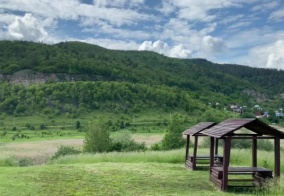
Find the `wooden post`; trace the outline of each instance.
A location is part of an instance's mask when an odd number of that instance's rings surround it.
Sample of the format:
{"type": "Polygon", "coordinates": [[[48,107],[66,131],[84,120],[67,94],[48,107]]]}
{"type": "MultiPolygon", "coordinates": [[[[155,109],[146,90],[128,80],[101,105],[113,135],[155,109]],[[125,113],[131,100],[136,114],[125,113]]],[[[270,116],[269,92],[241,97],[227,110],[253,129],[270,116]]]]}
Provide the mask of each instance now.
{"type": "Polygon", "coordinates": [[[227,136],[229,137],[225,137],[224,141],[224,145],[223,160],[223,176],[222,191],[227,191],[228,185],[228,169],[230,160],[230,156],[231,140],[231,136],[227,136]]]}
{"type": "Polygon", "coordinates": [[[218,155],[218,143],[219,139],[217,137],[215,140],[215,155],[218,155]]]}
{"type": "Polygon", "coordinates": [[[252,167],[257,167],[257,139],[255,135],[252,140],[252,167]]]}
{"type": "Polygon", "coordinates": [[[193,157],[192,166],[192,170],[195,170],[196,168],[196,158],[197,154],[198,140],[198,136],[195,136],[194,146],[193,157]]]}
{"type": "Polygon", "coordinates": [[[213,137],[210,137],[210,178],[211,176],[212,168],[214,165],[214,141],[215,141],[213,137]]]}
{"type": "Polygon", "coordinates": [[[187,135],[186,147],[185,158],[185,163],[187,161],[188,157],[189,149],[190,139],[190,135],[187,135]]]}
{"type": "Polygon", "coordinates": [[[281,173],[280,168],[280,139],[277,135],[274,140],[274,157],[275,161],[273,162],[275,162],[274,169],[275,177],[278,178],[280,177],[280,171],[281,173]]]}

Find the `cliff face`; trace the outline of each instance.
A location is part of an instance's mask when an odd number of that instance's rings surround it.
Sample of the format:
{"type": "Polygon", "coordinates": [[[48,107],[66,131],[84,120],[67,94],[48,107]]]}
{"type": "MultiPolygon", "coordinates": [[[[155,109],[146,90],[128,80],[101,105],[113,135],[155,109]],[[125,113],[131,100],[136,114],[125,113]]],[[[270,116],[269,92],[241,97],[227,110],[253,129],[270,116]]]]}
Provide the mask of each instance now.
{"type": "Polygon", "coordinates": [[[10,75],[6,75],[0,74],[0,81],[3,82],[8,82],[12,84],[21,84],[27,86],[27,85],[36,84],[42,84],[50,82],[64,82],[85,81],[93,81],[102,80],[104,79],[100,76],[77,75],[71,75],[63,73],[43,73],[37,72],[30,70],[22,70],[10,75]]]}
{"type": "Polygon", "coordinates": [[[252,97],[258,101],[263,101],[267,100],[267,99],[266,95],[263,94],[251,89],[247,89],[242,92],[252,97]]]}

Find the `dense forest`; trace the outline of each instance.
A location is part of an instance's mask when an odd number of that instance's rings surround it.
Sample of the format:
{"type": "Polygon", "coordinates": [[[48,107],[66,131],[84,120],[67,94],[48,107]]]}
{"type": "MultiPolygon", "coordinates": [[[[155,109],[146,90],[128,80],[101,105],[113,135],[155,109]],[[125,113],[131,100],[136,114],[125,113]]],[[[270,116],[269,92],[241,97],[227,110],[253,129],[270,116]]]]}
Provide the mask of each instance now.
{"type": "Polygon", "coordinates": [[[151,108],[164,110],[173,109],[182,110],[189,113],[204,113],[210,104],[213,109],[222,111],[229,108],[230,104],[236,103],[250,107],[261,102],[269,109],[280,107],[283,102],[279,95],[284,92],[283,86],[284,76],[283,71],[248,67],[239,65],[225,65],[215,64],[204,59],[179,59],[166,57],[153,52],[145,51],[128,51],[110,50],[90,44],[77,42],[68,42],[51,45],[22,41],[0,41],[0,77],[1,81],[0,88],[0,111],[5,113],[21,115],[28,114],[38,110],[47,114],[67,114],[78,115],[82,112],[96,110],[121,111],[128,112],[137,112],[151,108]],[[8,78],[24,70],[30,70],[35,73],[48,74],[66,74],[75,78],[73,82],[61,80],[61,82],[49,80],[44,84],[34,84],[27,86],[19,84],[11,84],[8,78]],[[257,95],[262,95],[261,101],[257,95]]]}

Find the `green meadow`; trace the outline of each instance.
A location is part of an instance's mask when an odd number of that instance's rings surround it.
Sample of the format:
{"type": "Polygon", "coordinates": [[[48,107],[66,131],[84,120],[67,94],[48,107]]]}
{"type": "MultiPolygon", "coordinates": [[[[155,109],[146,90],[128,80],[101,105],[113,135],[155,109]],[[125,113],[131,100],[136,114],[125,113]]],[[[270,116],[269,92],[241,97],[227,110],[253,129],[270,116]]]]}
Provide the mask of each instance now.
{"type": "MultiPolygon", "coordinates": [[[[121,114],[117,115],[108,113],[103,115],[94,113],[75,119],[71,119],[61,116],[51,119],[47,116],[42,115],[22,117],[1,116],[0,145],[0,196],[53,195],[149,195],[246,195],[284,195],[283,176],[277,186],[272,181],[267,188],[239,189],[231,189],[227,192],[221,192],[210,182],[208,169],[192,171],[185,168],[184,163],[185,149],[166,151],[121,152],[69,155],[52,160],[51,158],[57,151],[60,146],[71,146],[78,150],[82,150],[85,132],[83,132],[89,121],[97,121],[109,119],[115,124],[123,122],[128,125],[127,129],[131,132],[133,139],[137,142],[143,142],[149,147],[162,139],[166,129],[166,122],[170,120],[171,116],[165,113],[147,115],[142,113],[134,116],[121,114]],[[76,121],[80,121],[80,129],[76,129],[76,121]],[[32,131],[29,126],[35,126],[32,131]],[[46,127],[41,127],[42,123],[46,127]]],[[[245,166],[251,165],[251,149],[232,149],[230,165],[245,166]]],[[[258,151],[258,165],[269,168],[273,170],[274,158],[273,151],[258,151]]],[[[281,150],[281,171],[284,172],[284,152],[281,150]]],[[[203,147],[197,151],[202,154],[209,154],[209,149],[203,147]]],[[[116,134],[119,130],[110,132],[111,135],[116,134]]],[[[192,119],[189,124],[196,120],[192,119]]]]}
{"type": "MultiPolygon", "coordinates": [[[[83,139],[70,139],[43,140],[27,142],[17,142],[1,143],[0,148],[0,163],[1,167],[0,184],[0,192],[2,196],[21,195],[222,195],[283,195],[284,191],[284,187],[281,182],[276,188],[273,184],[265,189],[231,189],[227,192],[222,192],[215,187],[209,180],[209,173],[207,169],[203,170],[193,171],[189,170],[184,167],[184,149],[165,151],[126,152],[120,153],[116,152],[97,154],[84,154],[64,156],[51,162],[50,157],[56,150],[59,145],[66,145],[81,149],[83,139]]],[[[233,149],[230,165],[251,165],[251,151],[247,150],[233,149]]],[[[273,152],[258,151],[258,165],[267,167],[273,169],[273,152]]],[[[134,138],[149,140],[153,136],[157,142],[157,135],[136,134],[134,138]]],[[[208,149],[202,148],[198,153],[208,153],[208,149]]],[[[284,161],[283,155],[281,159],[282,165],[281,170],[284,171],[284,161]]]]}

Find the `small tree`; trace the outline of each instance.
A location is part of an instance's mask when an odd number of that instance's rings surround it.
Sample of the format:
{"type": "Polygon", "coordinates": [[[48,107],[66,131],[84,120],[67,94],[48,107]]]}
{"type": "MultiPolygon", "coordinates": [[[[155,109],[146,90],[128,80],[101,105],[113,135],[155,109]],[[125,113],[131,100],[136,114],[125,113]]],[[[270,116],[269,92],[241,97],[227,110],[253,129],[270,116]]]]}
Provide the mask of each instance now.
{"type": "Polygon", "coordinates": [[[162,141],[162,148],[165,150],[175,149],[183,147],[185,143],[185,141],[182,136],[182,132],[184,131],[184,119],[180,117],[181,116],[177,113],[174,113],[172,117],[171,121],[168,128],[168,131],[165,135],[162,141]]]}
{"type": "Polygon", "coordinates": [[[111,143],[108,127],[106,123],[102,123],[98,125],[96,125],[93,123],[89,123],[88,129],[86,134],[85,137],[83,150],[84,152],[93,153],[102,152],[106,152],[109,150],[111,143]]]}
{"type": "Polygon", "coordinates": [[[75,127],[77,130],[80,129],[81,126],[80,121],[76,121],[76,123],[75,127]]]}

